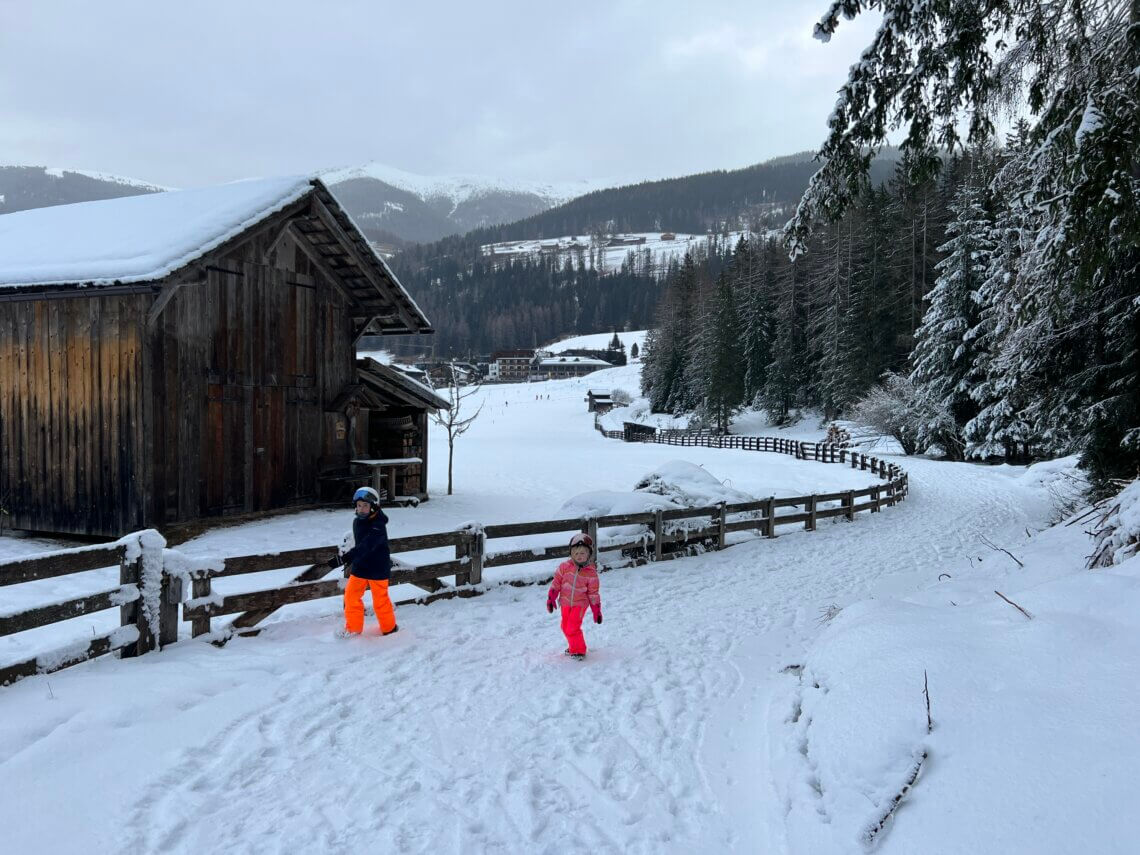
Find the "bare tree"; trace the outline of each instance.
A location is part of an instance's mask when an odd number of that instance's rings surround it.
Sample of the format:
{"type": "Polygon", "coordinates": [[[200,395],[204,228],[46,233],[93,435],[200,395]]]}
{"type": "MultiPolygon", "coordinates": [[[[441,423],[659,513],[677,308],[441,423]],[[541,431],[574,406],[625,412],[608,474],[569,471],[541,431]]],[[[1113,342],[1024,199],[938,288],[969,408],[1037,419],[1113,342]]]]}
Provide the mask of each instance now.
{"type": "Polygon", "coordinates": [[[477,391],[482,383],[479,377],[473,377],[461,369],[453,361],[448,364],[446,375],[448,380],[446,391],[449,408],[446,412],[437,411],[432,417],[435,422],[446,430],[448,438],[449,457],[448,462],[448,495],[453,495],[453,454],[455,440],[469,429],[482,410],[483,404],[469,417],[461,417],[462,403],[477,391]]]}

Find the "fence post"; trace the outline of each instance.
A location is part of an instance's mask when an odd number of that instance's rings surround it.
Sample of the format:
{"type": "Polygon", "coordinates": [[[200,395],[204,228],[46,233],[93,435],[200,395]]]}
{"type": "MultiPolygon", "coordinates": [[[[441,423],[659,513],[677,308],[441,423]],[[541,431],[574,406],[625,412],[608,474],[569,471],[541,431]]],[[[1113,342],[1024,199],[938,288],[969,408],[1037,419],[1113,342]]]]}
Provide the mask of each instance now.
{"type": "MultiPolygon", "coordinates": [[[[470,544],[472,539],[469,535],[463,542],[455,544],[455,557],[457,561],[463,558],[470,558],[470,544]]],[[[454,583],[456,587],[466,586],[470,584],[470,561],[468,561],[468,569],[464,571],[456,571],[454,578],[454,583]]]]}
{"type": "Polygon", "coordinates": [[[718,530],[717,535],[717,549],[723,549],[726,547],[726,531],[727,515],[725,502],[720,502],[715,516],[718,530]]]}
{"type": "MultiPolygon", "coordinates": [[[[208,570],[199,570],[192,578],[192,597],[196,599],[208,597],[212,594],[212,583],[208,570]]],[[[191,634],[194,638],[211,632],[211,620],[208,616],[193,619],[191,623],[191,634]]]]}
{"type": "Polygon", "coordinates": [[[847,450],[841,448],[839,452],[839,460],[840,464],[846,463],[847,450]]]}
{"type": "Polygon", "coordinates": [[[654,512],[654,560],[658,561],[662,560],[663,554],[663,511],[659,509],[654,512]]]}
{"type": "MultiPolygon", "coordinates": [[[[132,602],[120,606],[120,626],[138,625],[139,617],[142,611],[140,578],[142,561],[141,552],[134,561],[128,561],[125,547],[120,562],[120,585],[133,585],[138,589],[140,597],[132,602]]],[[[134,645],[122,648],[120,658],[127,658],[139,655],[142,644],[142,629],[140,626],[140,634],[138,642],[134,645]]]]}
{"type": "Polygon", "coordinates": [[[167,574],[164,569],[162,576],[162,585],[160,601],[159,632],[159,649],[178,641],[178,614],[182,596],[183,584],[181,578],[167,574]]]}
{"type": "Polygon", "coordinates": [[[854,490],[850,491],[847,491],[841,501],[841,505],[846,508],[846,518],[849,522],[854,520],[854,512],[853,508],[854,504],[854,490]]]}
{"type": "Polygon", "coordinates": [[[600,547],[598,535],[598,528],[596,518],[592,517],[587,520],[586,532],[594,544],[593,555],[596,567],[599,563],[598,553],[600,552],[600,547]]]}
{"type": "Polygon", "coordinates": [[[469,576],[470,584],[475,585],[481,584],[485,547],[485,536],[481,526],[475,533],[471,544],[470,555],[470,563],[469,576]]]}
{"type": "Polygon", "coordinates": [[[764,536],[770,538],[776,538],[774,515],[774,496],[766,498],[764,511],[766,516],[764,528],[764,536]]]}
{"type": "Polygon", "coordinates": [[[880,486],[875,486],[871,488],[871,498],[874,504],[871,510],[872,513],[876,513],[880,511],[881,506],[880,501],[880,486]]]}
{"type": "Polygon", "coordinates": [[[868,457],[863,453],[860,457],[860,469],[865,472],[868,468],[868,457]]]}
{"type": "Polygon", "coordinates": [[[810,531],[815,531],[817,522],[817,506],[816,495],[808,495],[805,505],[805,510],[809,515],[808,519],[805,523],[805,530],[810,531]]]}
{"type": "Polygon", "coordinates": [[[143,546],[140,537],[136,542],[139,553],[135,559],[129,562],[123,559],[120,564],[120,584],[135,584],[139,593],[139,598],[133,602],[120,607],[120,626],[135,625],[139,634],[137,644],[122,648],[120,658],[129,658],[142,655],[154,649],[156,641],[152,634],[143,601],[149,594],[144,566],[143,546]]]}

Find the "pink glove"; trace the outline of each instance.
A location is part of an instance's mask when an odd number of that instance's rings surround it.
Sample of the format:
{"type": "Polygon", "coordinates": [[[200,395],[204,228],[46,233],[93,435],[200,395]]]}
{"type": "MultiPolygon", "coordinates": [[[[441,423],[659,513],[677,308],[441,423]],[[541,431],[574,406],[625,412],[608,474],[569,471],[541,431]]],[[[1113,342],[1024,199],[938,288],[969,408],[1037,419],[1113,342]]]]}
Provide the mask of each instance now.
{"type": "Polygon", "coordinates": [[[600,604],[596,605],[591,604],[591,608],[593,615],[595,624],[602,624],[602,616],[600,604]]]}

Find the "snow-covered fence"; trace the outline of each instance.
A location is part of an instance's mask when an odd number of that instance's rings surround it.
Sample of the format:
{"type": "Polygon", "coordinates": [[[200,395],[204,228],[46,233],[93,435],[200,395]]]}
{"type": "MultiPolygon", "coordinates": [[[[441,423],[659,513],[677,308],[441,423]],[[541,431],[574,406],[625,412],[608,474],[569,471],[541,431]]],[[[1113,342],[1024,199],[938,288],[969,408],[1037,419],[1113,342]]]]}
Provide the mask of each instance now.
{"type": "MultiPolygon", "coordinates": [[[[198,561],[168,549],[158,532],[148,531],[128,536],[114,544],[84,548],[0,563],[0,587],[120,565],[120,587],[76,599],[0,616],[0,636],[120,606],[121,626],[113,632],[0,669],[0,685],[37,673],[48,673],[119,649],[122,656],[141,655],[178,639],[178,608],[187,581],[191,589],[181,615],[195,637],[212,633],[211,618],[239,614],[224,633],[247,630],[284,605],[342,595],[345,579],[323,579],[332,571],[327,562],[339,551],[336,545],[198,561]],[[294,567],[306,568],[289,583],[278,588],[222,596],[214,592],[211,580],[294,567]]],[[[906,472],[874,457],[823,443],[813,444],[778,438],[699,435],[659,435],[650,442],[744,448],[792,454],[801,459],[847,463],[887,481],[856,490],[627,514],[486,525],[467,523],[458,530],[389,539],[393,556],[453,547],[454,559],[415,566],[396,560],[390,583],[414,584],[430,594],[404,603],[483,593],[483,569],[565,558],[565,538],[555,545],[497,551],[488,547],[491,540],[580,531],[591,534],[600,553],[621,554],[623,559],[600,563],[603,570],[678,557],[696,550],[726,548],[729,534],[748,530],[771,539],[779,526],[800,525],[811,532],[822,518],[843,517],[852,522],[859,511],[877,512],[906,498],[908,487],[906,472]],[[599,538],[599,530],[634,527],[636,532],[599,538]],[[453,576],[451,586],[441,581],[453,576]]],[[[550,578],[542,576],[503,580],[507,584],[541,584],[550,578]]]]}
{"type": "Polygon", "coordinates": [[[118,650],[121,657],[142,655],[177,639],[177,606],[181,598],[181,580],[163,571],[163,538],[156,532],[148,530],[130,535],[112,544],[59,551],[33,557],[0,562],[0,587],[33,582],[117,566],[120,570],[120,586],[81,597],[14,612],[0,614],[0,636],[6,636],[113,608],[120,608],[120,627],[91,639],[83,639],[0,668],[0,685],[7,685],[27,676],[53,672],[118,650]]]}
{"type": "MultiPolygon", "coordinates": [[[[220,567],[205,567],[188,572],[192,585],[192,598],[183,605],[183,620],[191,622],[193,637],[211,633],[211,618],[240,613],[230,626],[234,629],[248,629],[284,605],[341,595],[345,586],[345,578],[322,580],[331,571],[326,562],[338,553],[337,547],[330,545],[273,553],[225,558],[220,567]],[[219,597],[212,590],[213,579],[302,566],[307,569],[284,587],[219,597]]],[[[442,577],[457,576],[457,586],[480,581],[473,572],[473,561],[466,553],[477,538],[467,531],[450,532],[389,539],[392,555],[442,547],[455,547],[457,559],[413,567],[399,565],[392,571],[391,584],[414,584],[434,591],[443,586],[437,581],[442,577]]]]}
{"type": "MultiPolygon", "coordinates": [[[[600,553],[620,554],[626,559],[603,564],[602,570],[677,557],[702,549],[728,547],[728,534],[752,530],[764,537],[775,537],[779,526],[798,525],[814,531],[822,518],[843,517],[850,521],[861,511],[877,512],[904,499],[907,491],[906,473],[896,466],[854,452],[851,463],[888,481],[858,490],[765,499],[748,502],[595,517],[582,517],[487,525],[467,523],[460,530],[390,539],[392,556],[453,546],[455,559],[413,566],[396,560],[390,584],[414,584],[430,594],[407,602],[428,602],[442,598],[479,595],[484,589],[484,569],[557,560],[566,557],[565,538],[556,544],[496,551],[488,543],[547,534],[585,531],[593,537],[600,553]],[[641,533],[599,539],[599,529],[644,526],[641,533]],[[447,577],[454,577],[451,586],[443,582],[447,577]]],[[[220,567],[192,571],[193,598],[183,606],[183,620],[192,622],[194,637],[211,632],[210,618],[242,612],[226,632],[249,629],[283,605],[342,595],[345,580],[316,581],[330,572],[326,562],[337,552],[333,545],[272,554],[226,558],[220,567]],[[312,565],[291,583],[279,588],[222,597],[212,594],[210,579],[305,565],[312,565]]],[[[534,584],[549,580],[548,575],[535,578],[504,580],[510,584],[534,584]]],[[[775,440],[776,450],[805,454],[785,440],[775,440]]]]}

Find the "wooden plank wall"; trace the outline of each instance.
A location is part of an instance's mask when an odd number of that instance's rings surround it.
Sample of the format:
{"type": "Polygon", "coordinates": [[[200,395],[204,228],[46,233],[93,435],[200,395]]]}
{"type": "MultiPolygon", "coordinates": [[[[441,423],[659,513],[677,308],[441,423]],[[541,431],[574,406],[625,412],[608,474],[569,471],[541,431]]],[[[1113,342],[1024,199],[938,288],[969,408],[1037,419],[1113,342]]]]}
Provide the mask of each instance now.
{"type": "Polygon", "coordinates": [[[149,490],[148,446],[151,440],[144,429],[146,376],[143,325],[151,298],[140,294],[2,303],[0,310],[0,505],[8,510],[7,524],[15,528],[82,534],[113,535],[144,527],[149,490]]]}
{"type": "Polygon", "coordinates": [[[309,271],[303,254],[285,251],[275,265],[266,264],[262,254],[274,233],[270,227],[221,257],[209,258],[205,282],[181,288],[161,315],[156,343],[156,436],[162,437],[156,451],[155,524],[275,508],[316,499],[318,464],[328,447],[328,418],[323,409],[355,377],[352,325],[343,297],[309,271]],[[298,255],[305,269],[297,270],[298,255]]]}

